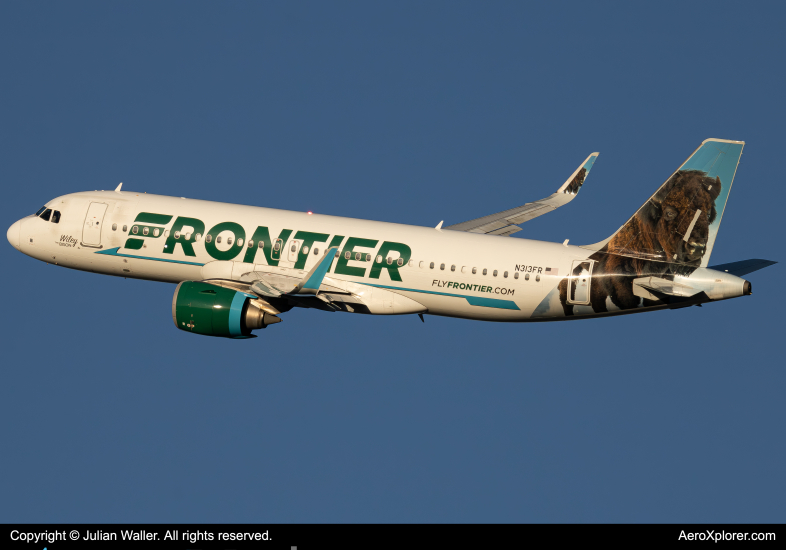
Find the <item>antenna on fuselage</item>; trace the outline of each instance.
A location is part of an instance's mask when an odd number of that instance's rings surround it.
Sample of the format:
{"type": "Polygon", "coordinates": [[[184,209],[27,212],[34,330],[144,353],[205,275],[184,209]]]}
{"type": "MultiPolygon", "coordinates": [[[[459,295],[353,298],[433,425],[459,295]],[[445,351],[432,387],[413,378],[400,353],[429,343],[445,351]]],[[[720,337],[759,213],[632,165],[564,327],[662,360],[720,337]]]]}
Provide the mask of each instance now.
{"type": "Polygon", "coordinates": [[[115,192],[120,193],[123,184],[121,181],[117,187],[116,186],[115,192]]]}

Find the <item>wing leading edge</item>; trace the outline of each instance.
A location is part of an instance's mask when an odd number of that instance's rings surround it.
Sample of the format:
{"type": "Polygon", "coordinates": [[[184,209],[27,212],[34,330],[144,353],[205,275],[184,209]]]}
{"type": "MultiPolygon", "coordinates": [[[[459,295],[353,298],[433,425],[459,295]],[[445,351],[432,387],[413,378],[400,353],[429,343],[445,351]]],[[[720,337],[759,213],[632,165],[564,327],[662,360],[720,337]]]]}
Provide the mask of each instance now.
{"type": "Polygon", "coordinates": [[[595,152],[586,159],[555,193],[543,199],[528,203],[522,206],[472,220],[444,227],[444,229],[502,236],[507,236],[521,230],[518,225],[554,210],[570,202],[575,198],[586,179],[599,153],[595,152]]]}

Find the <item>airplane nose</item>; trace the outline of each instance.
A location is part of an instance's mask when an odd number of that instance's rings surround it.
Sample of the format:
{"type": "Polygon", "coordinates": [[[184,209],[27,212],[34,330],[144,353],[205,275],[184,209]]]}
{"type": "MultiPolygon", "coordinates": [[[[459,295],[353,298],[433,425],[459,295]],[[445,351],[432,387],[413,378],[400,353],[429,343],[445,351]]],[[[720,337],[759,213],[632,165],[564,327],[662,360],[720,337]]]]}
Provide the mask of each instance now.
{"type": "Polygon", "coordinates": [[[20,234],[21,220],[16,222],[10,226],[7,232],[7,238],[11,245],[19,251],[20,245],[20,234]]]}

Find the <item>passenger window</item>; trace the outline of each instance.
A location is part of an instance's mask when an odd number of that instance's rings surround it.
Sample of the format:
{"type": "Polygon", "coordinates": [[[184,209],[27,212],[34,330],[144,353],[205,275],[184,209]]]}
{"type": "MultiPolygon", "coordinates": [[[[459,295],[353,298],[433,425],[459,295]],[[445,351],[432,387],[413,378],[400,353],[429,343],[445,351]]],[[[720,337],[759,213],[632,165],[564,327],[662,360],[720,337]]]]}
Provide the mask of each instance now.
{"type": "Polygon", "coordinates": [[[39,216],[46,210],[46,206],[42,206],[35,214],[35,216],[39,216]]]}
{"type": "Polygon", "coordinates": [[[258,248],[262,249],[263,247],[264,249],[264,241],[260,240],[258,243],[258,248]]]}
{"type": "Polygon", "coordinates": [[[116,224],[112,224],[112,230],[115,231],[117,230],[117,224],[115,223],[116,224]]]}
{"type": "Polygon", "coordinates": [[[376,258],[376,263],[382,263],[382,257],[381,255],[377,255],[376,258]]]}
{"type": "Polygon", "coordinates": [[[483,276],[487,275],[487,270],[485,267],[482,272],[482,275],[485,275],[483,276]]]}
{"type": "Polygon", "coordinates": [[[247,248],[253,248],[253,244],[254,244],[253,240],[249,240],[248,242],[247,240],[247,248]]]}
{"type": "Polygon", "coordinates": [[[158,228],[154,228],[153,234],[155,237],[159,236],[159,234],[160,230],[158,228]]]}
{"type": "Polygon", "coordinates": [[[174,233],[174,237],[175,239],[179,239],[180,235],[180,232],[179,231],[175,231],[174,233]]]}
{"type": "Polygon", "coordinates": [[[456,266],[455,265],[451,265],[451,271],[454,272],[455,272],[456,268],[456,266]]]}
{"type": "Polygon", "coordinates": [[[191,235],[193,235],[189,232],[185,234],[185,240],[187,240],[187,241],[191,239],[191,235]]]}
{"type": "Polygon", "coordinates": [[[149,233],[149,229],[148,227],[144,227],[143,230],[143,235],[148,235],[149,233]]]}
{"type": "Polygon", "coordinates": [[[387,257],[387,261],[386,259],[388,265],[392,265],[393,261],[392,257],[387,257]]]}
{"type": "Polygon", "coordinates": [[[291,247],[291,252],[296,252],[297,250],[297,245],[295,244],[294,243],[291,247]]]}
{"type": "Polygon", "coordinates": [[[519,278],[519,274],[520,273],[516,272],[514,274],[514,279],[518,279],[519,278]]]}
{"type": "Polygon", "coordinates": [[[232,245],[233,241],[233,237],[228,237],[227,239],[227,243],[228,245],[232,245]]]}
{"type": "Polygon", "coordinates": [[[366,256],[365,261],[367,262],[371,261],[371,254],[367,253],[366,256]]]}
{"type": "Polygon", "coordinates": [[[496,270],[493,271],[493,275],[495,278],[498,274],[498,271],[496,270]]]}
{"type": "Polygon", "coordinates": [[[462,266],[461,271],[461,273],[465,273],[467,272],[467,268],[466,266],[462,266]]]}
{"type": "Polygon", "coordinates": [[[434,262],[431,262],[429,267],[431,268],[429,269],[434,269],[435,265],[434,262]]]}
{"type": "Polygon", "coordinates": [[[279,251],[281,247],[281,243],[277,240],[274,245],[273,249],[276,251],[279,251]]]}
{"type": "Polygon", "coordinates": [[[508,277],[508,273],[506,270],[503,274],[503,277],[506,278],[508,277]]]}
{"type": "Polygon", "coordinates": [[[51,209],[46,209],[40,217],[45,221],[49,221],[51,216],[51,209]]]}
{"type": "Polygon", "coordinates": [[[128,231],[127,230],[127,225],[123,225],[122,230],[124,232],[128,231]]]}
{"type": "Polygon", "coordinates": [[[355,260],[358,261],[360,261],[362,257],[361,253],[357,252],[356,252],[355,256],[355,260]]]}
{"type": "Polygon", "coordinates": [[[137,234],[138,232],[138,228],[137,226],[133,226],[132,228],[132,232],[133,234],[137,234]]]}
{"type": "Polygon", "coordinates": [[[539,282],[541,277],[540,278],[540,274],[537,274],[536,277],[536,282],[539,282]]]}
{"type": "Polygon", "coordinates": [[[54,223],[59,223],[61,214],[60,211],[55,210],[54,212],[53,210],[52,221],[54,223]]]}
{"type": "Polygon", "coordinates": [[[348,250],[344,255],[345,259],[349,260],[351,258],[351,254],[348,250]]]}
{"type": "Polygon", "coordinates": [[[169,230],[165,230],[164,233],[164,237],[168,237],[170,233],[169,230]]]}
{"type": "Polygon", "coordinates": [[[445,264],[443,263],[441,264],[440,265],[440,270],[444,270],[445,268],[445,264]]]}
{"type": "Polygon", "coordinates": [[[419,267],[422,268],[426,267],[425,266],[425,262],[424,261],[420,261],[419,263],[419,267]]]}
{"type": "Polygon", "coordinates": [[[194,238],[195,242],[196,242],[200,241],[202,236],[201,235],[200,233],[197,233],[194,238]]]}
{"type": "Polygon", "coordinates": [[[221,239],[223,239],[219,236],[217,236],[216,239],[216,243],[221,243],[221,239]]]}
{"type": "Polygon", "coordinates": [[[399,258],[398,260],[397,258],[397,264],[399,267],[403,266],[404,262],[403,258],[399,258]]]}
{"type": "Polygon", "coordinates": [[[304,246],[303,248],[302,246],[301,253],[304,254],[308,254],[309,250],[309,248],[308,246],[304,246]]]}
{"type": "Polygon", "coordinates": [[[530,274],[528,273],[526,273],[524,279],[525,277],[525,281],[529,281],[530,277],[530,274]]]}
{"type": "MultiPolygon", "coordinates": [[[[244,240],[241,238],[237,240],[237,246],[242,247],[244,240]]],[[[187,237],[188,239],[188,236],[187,237]]]]}
{"type": "Polygon", "coordinates": [[[319,248],[314,248],[313,250],[313,254],[315,255],[319,255],[319,248]]]}
{"type": "Polygon", "coordinates": [[[477,274],[477,268],[475,267],[472,268],[472,273],[473,275],[477,274]]]}
{"type": "Polygon", "coordinates": [[[212,235],[210,234],[208,234],[205,239],[206,243],[211,243],[212,241],[212,235]]]}

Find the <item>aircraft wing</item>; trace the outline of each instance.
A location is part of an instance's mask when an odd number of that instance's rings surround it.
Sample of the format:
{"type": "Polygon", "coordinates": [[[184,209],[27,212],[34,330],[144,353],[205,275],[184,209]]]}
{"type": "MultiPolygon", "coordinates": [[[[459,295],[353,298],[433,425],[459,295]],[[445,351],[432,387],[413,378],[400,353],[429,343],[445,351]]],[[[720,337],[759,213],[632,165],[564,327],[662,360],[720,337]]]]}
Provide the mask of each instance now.
{"type": "Polygon", "coordinates": [[[268,298],[277,298],[285,295],[318,294],[323,281],[328,270],[339,249],[335,247],[329,249],[321,260],[316,263],[304,277],[300,278],[278,273],[271,273],[255,271],[242,275],[241,280],[250,283],[250,290],[260,296],[268,298]]]}
{"type": "Polygon", "coordinates": [[[442,228],[450,230],[504,236],[508,236],[522,229],[517,225],[554,210],[572,201],[578,193],[599,154],[595,152],[586,159],[555,193],[546,198],[494,214],[442,228]]]}

